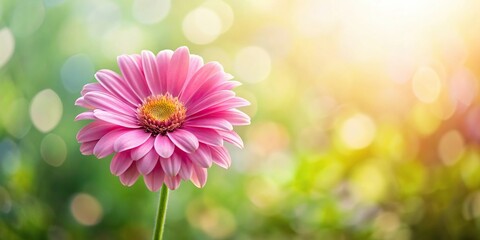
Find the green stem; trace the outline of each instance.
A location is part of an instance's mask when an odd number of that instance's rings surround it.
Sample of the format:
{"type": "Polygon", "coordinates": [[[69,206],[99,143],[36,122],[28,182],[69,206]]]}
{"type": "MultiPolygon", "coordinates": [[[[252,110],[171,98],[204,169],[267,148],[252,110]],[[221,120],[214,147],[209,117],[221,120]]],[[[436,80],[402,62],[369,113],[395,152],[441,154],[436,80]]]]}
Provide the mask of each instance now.
{"type": "Polygon", "coordinates": [[[169,191],[165,184],[163,184],[161,189],[159,203],[154,232],[153,240],[161,240],[163,239],[164,225],[166,217],[167,204],[168,200],[169,191]]]}

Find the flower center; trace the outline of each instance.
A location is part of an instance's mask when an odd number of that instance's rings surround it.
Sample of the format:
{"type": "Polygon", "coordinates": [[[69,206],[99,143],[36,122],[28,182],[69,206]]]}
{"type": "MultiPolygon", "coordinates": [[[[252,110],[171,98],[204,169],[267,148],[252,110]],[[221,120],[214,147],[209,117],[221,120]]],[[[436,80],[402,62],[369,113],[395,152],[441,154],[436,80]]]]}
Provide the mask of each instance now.
{"type": "Polygon", "coordinates": [[[140,123],[146,132],[151,132],[154,136],[159,134],[164,135],[168,132],[171,132],[182,125],[185,119],[186,114],[186,110],[182,103],[176,97],[172,97],[172,95],[167,93],[168,94],[162,95],[150,96],[145,99],[142,104],[137,109],[137,116],[140,123]]]}
{"type": "Polygon", "coordinates": [[[160,99],[155,101],[155,100],[148,102],[144,106],[144,111],[149,114],[153,119],[161,121],[168,119],[170,116],[174,114],[176,110],[176,106],[175,103],[164,98],[162,99],[163,98],[160,99]]]}

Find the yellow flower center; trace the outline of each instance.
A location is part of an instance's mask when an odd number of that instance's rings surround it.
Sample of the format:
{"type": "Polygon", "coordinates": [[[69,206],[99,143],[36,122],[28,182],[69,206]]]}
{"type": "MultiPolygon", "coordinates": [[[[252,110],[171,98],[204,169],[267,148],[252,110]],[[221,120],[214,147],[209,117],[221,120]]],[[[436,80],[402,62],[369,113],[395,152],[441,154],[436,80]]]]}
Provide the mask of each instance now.
{"type": "Polygon", "coordinates": [[[164,97],[162,97],[158,99],[151,99],[153,100],[147,102],[144,106],[144,111],[150,115],[150,116],[156,120],[158,120],[162,121],[168,119],[171,115],[175,113],[176,109],[176,105],[174,102],[170,101],[164,97]]]}
{"type": "Polygon", "coordinates": [[[171,132],[182,125],[185,119],[186,110],[182,103],[178,99],[173,97],[169,93],[164,95],[150,96],[145,99],[142,105],[139,106],[137,110],[137,116],[141,125],[143,126],[146,132],[151,132],[154,136],[159,134],[164,135],[168,132],[171,132]]]}

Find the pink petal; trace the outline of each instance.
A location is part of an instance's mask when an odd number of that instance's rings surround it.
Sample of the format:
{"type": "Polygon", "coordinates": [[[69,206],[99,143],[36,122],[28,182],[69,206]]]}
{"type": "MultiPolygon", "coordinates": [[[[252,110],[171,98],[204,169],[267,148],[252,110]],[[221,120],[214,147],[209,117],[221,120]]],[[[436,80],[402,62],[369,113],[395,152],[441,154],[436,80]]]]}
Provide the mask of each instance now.
{"type": "Polygon", "coordinates": [[[159,135],[157,135],[157,136],[154,143],[154,147],[156,151],[160,156],[164,158],[168,158],[173,154],[175,147],[175,146],[169,138],[165,136],[159,135]]]}
{"type": "Polygon", "coordinates": [[[118,176],[124,173],[131,165],[133,161],[130,156],[130,152],[121,152],[114,155],[110,164],[110,169],[112,173],[113,174],[117,176],[118,176]]]}
{"type": "Polygon", "coordinates": [[[225,105],[230,107],[231,108],[236,108],[243,107],[251,105],[251,103],[245,99],[239,97],[235,97],[235,98],[230,99],[223,103],[222,105],[225,105]]]}
{"type": "Polygon", "coordinates": [[[98,109],[104,110],[110,112],[114,112],[130,116],[134,115],[136,111],[135,109],[114,97],[105,93],[93,92],[88,92],[84,97],[85,101],[90,105],[98,109]]]}
{"type": "Polygon", "coordinates": [[[130,55],[131,59],[133,59],[135,63],[138,68],[139,71],[143,74],[144,74],[144,71],[142,61],[142,56],[139,54],[132,54],[130,55]]]}
{"type": "Polygon", "coordinates": [[[233,125],[249,125],[250,123],[250,117],[246,114],[237,109],[230,109],[228,110],[208,115],[208,117],[215,118],[223,118],[230,122],[233,125]]]}
{"type": "Polygon", "coordinates": [[[144,181],[147,187],[150,191],[157,191],[161,188],[164,181],[165,174],[161,168],[160,163],[157,163],[154,169],[148,174],[144,176],[144,181]]]}
{"type": "Polygon", "coordinates": [[[95,77],[102,86],[108,91],[120,99],[123,99],[130,103],[132,106],[136,106],[142,99],[135,95],[130,88],[126,82],[116,73],[110,70],[105,69],[98,71],[95,75],[95,77]]]}
{"type": "Polygon", "coordinates": [[[243,148],[244,146],[243,142],[240,136],[234,131],[218,131],[220,135],[224,138],[224,140],[230,143],[231,143],[239,148],[243,148]]]}
{"type": "Polygon", "coordinates": [[[115,140],[114,146],[114,150],[117,152],[122,152],[136,147],[139,146],[144,143],[150,138],[151,134],[152,133],[146,133],[144,130],[140,129],[135,129],[127,132],[115,140]]]}
{"type": "Polygon", "coordinates": [[[135,183],[139,176],[140,175],[136,168],[135,162],[131,164],[131,165],[124,173],[120,175],[120,180],[123,185],[126,186],[130,187],[131,186],[135,183]]]}
{"type": "Polygon", "coordinates": [[[98,83],[89,83],[85,85],[81,91],[81,95],[83,96],[88,93],[91,92],[104,92],[105,94],[106,90],[98,83]]]}
{"type": "Polygon", "coordinates": [[[161,158],[160,161],[162,168],[168,177],[169,176],[176,176],[178,173],[180,169],[182,160],[178,154],[174,154],[169,158],[161,158]]]}
{"type": "Polygon", "coordinates": [[[198,101],[215,92],[217,92],[226,89],[222,89],[223,84],[222,83],[226,82],[227,76],[231,76],[232,75],[227,75],[222,71],[223,72],[218,72],[215,74],[206,79],[198,86],[197,87],[197,91],[194,92],[194,94],[187,103],[188,104],[192,103],[193,102],[198,101]]]}
{"type": "Polygon", "coordinates": [[[227,130],[225,131],[233,130],[233,128],[232,124],[228,121],[224,119],[218,118],[204,118],[202,119],[195,119],[191,121],[186,122],[185,125],[187,127],[207,128],[211,129],[222,130],[227,130]]]}
{"type": "Polygon", "coordinates": [[[164,50],[160,52],[159,52],[156,57],[157,61],[157,67],[160,80],[159,78],[158,82],[160,83],[161,89],[161,93],[166,93],[168,84],[167,80],[167,76],[169,64],[171,58],[173,54],[173,51],[169,50],[164,50]]]}
{"type": "Polygon", "coordinates": [[[90,123],[81,129],[77,134],[76,138],[78,142],[87,142],[97,140],[101,138],[104,135],[109,132],[117,126],[115,126],[109,123],[99,121],[95,121],[95,122],[90,123]]]}
{"type": "Polygon", "coordinates": [[[179,176],[184,180],[189,180],[191,178],[192,172],[192,163],[189,161],[184,161],[186,160],[182,161],[181,167],[179,172],[179,176]]]}
{"type": "Polygon", "coordinates": [[[167,87],[167,91],[171,93],[172,95],[177,96],[180,91],[183,87],[188,73],[189,65],[189,51],[187,47],[180,47],[174,52],[171,58],[168,69],[167,81],[169,84],[167,87]]]}
{"type": "Polygon", "coordinates": [[[140,173],[144,175],[146,175],[148,174],[153,170],[157,163],[159,159],[159,157],[155,150],[152,148],[146,155],[137,161],[137,168],[140,173]]]}
{"type": "Polygon", "coordinates": [[[188,156],[193,163],[204,168],[208,168],[211,167],[212,163],[212,157],[210,149],[208,146],[202,144],[202,146],[198,148],[195,152],[188,155],[188,156]]]}
{"type": "Polygon", "coordinates": [[[80,151],[82,155],[91,155],[93,154],[93,150],[97,142],[98,141],[90,141],[92,142],[87,142],[81,143],[80,150],[80,151]]]}
{"type": "Polygon", "coordinates": [[[211,94],[199,101],[191,103],[191,105],[187,110],[187,116],[190,116],[195,114],[196,113],[201,111],[218,105],[230,99],[234,98],[235,95],[233,91],[226,90],[222,90],[211,94]]]}
{"type": "Polygon", "coordinates": [[[93,155],[94,153],[97,158],[103,158],[109,155],[114,152],[114,143],[116,139],[122,135],[129,131],[129,130],[119,128],[121,129],[116,129],[111,131],[100,138],[100,139],[95,146],[93,150],[93,155]]]}
{"type": "Polygon", "coordinates": [[[185,88],[179,98],[182,102],[187,103],[189,103],[190,99],[197,91],[199,86],[201,86],[204,82],[204,81],[208,79],[212,76],[219,72],[223,72],[223,68],[222,67],[219,63],[215,62],[209,62],[201,67],[192,77],[188,85],[185,85],[185,88]]]}
{"type": "Polygon", "coordinates": [[[172,132],[168,132],[167,135],[170,139],[175,145],[176,146],[185,152],[190,153],[194,151],[199,147],[199,143],[197,137],[196,139],[195,135],[188,131],[181,129],[177,129],[172,132]]]}
{"type": "Polygon", "coordinates": [[[146,142],[135,148],[131,150],[131,156],[133,160],[138,160],[147,154],[153,147],[155,138],[151,137],[149,137],[146,142]]]}
{"type": "Polygon", "coordinates": [[[128,128],[138,128],[140,127],[137,122],[137,120],[132,117],[112,113],[101,110],[95,109],[94,112],[94,116],[99,119],[112,124],[125,127],[128,128]]]}
{"type": "Polygon", "coordinates": [[[199,188],[202,188],[205,184],[207,180],[207,170],[198,166],[192,166],[193,169],[191,179],[192,183],[199,188]]]}
{"type": "Polygon", "coordinates": [[[197,71],[203,66],[203,58],[199,56],[195,55],[190,55],[190,59],[188,72],[185,83],[184,82],[183,86],[178,95],[181,96],[187,87],[191,84],[192,80],[192,78],[197,71]]]}
{"type": "Polygon", "coordinates": [[[94,115],[92,111],[86,111],[88,112],[84,112],[77,115],[74,120],[76,121],[83,120],[91,120],[95,119],[94,115]]]}
{"type": "Polygon", "coordinates": [[[212,158],[213,162],[214,162],[221,167],[227,169],[231,166],[231,158],[228,152],[225,147],[221,146],[217,147],[211,147],[210,149],[212,154],[212,158]]]}
{"type": "Polygon", "coordinates": [[[165,176],[165,183],[168,188],[172,190],[174,190],[178,188],[180,184],[180,180],[181,180],[180,176],[174,176],[176,177],[170,176],[165,176]]]}
{"type": "Polygon", "coordinates": [[[242,83],[241,82],[230,80],[232,81],[227,81],[221,84],[221,89],[228,90],[230,90],[237,87],[242,85],[242,83]]]}
{"type": "MultiPolygon", "coordinates": [[[[204,64],[203,58],[197,55],[191,54],[190,56],[188,73],[187,75],[187,79],[191,79],[193,76],[204,64]]],[[[181,89],[185,89],[185,84],[184,87],[181,89]]]]}
{"type": "Polygon", "coordinates": [[[133,92],[141,99],[143,99],[151,94],[146,83],[144,75],[136,61],[135,56],[123,55],[117,58],[118,64],[123,75],[126,81],[133,90],[133,92]]]}
{"type": "Polygon", "coordinates": [[[219,146],[223,144],[223,137],[220,136],[217,131],[213,130],[214,129],[203,128],[189,127],[185,127],[185,131],[186,130],[193,133],[197,138],[199,142],[204,143],[210,145],[219,146]]]}
{"type": "Polygon", "coordinates": [[[94,107],[90,105],[85,101],[84,97],[82,97],[78,98],[75,102],[75,106],[78,106],[89,109],[94,109],[94,107]]]}
{"type": "Polygon", "coordinates": [[[156,57],[151,51],[147,51],[143,50],[141,54],[142,58],[142,62],[145,76],[147,85],[151,93],[155,94],[159,94],[163,92],[162,91],[160,79],[157,67],[156,57]]]}
{"type": "Polygon", "coordinates": [[[236,97],[229,99],[224,102],[221,103],[216,106],[211,106],[211,107],[198,112],[194,114],[187,116],[190,120],[199,118],[212,114],[236,108],[250,105],[250,103],[246,100],[242,98],[236,97]]]}
{"type": "Polygon", "coordinates": [[[229,74],[225,74],[223,77],[224,81],[221,82],[215,85],[213,88],[209,89],[209,91],[216,92],[214,91],[227,90],[232,90],[232,89],[241,85],[241,83],[237,81],[233,81],[229,80],[233,78],[234,77],[229,74]]]}

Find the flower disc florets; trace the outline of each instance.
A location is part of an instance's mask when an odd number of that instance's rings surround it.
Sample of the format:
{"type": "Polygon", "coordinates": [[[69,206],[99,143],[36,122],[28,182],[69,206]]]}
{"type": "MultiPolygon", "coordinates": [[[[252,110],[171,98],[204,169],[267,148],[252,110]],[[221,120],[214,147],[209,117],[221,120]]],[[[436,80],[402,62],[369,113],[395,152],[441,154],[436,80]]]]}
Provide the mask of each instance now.
{"type": "Polygon", "coordinates": [[[171,132],[178,128],[182,126],[186,116],[186,110],[183,104],[176,97],[172,97],[172,95],[168,93],[164,95],[150,96],[145,99],[142,105],[139,106],[137,110],[137,116],[140,123],[142,125],[146,132],[152,133],[155,136],[159,134],[164,135],[168,132],[171,132]]]}

